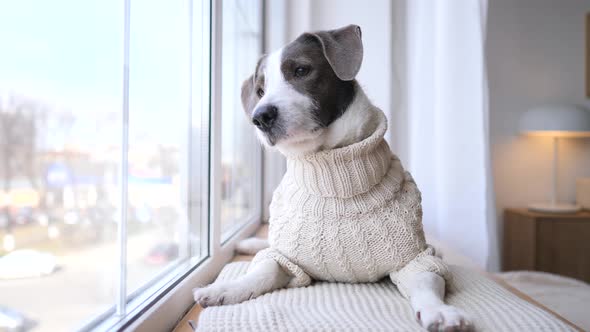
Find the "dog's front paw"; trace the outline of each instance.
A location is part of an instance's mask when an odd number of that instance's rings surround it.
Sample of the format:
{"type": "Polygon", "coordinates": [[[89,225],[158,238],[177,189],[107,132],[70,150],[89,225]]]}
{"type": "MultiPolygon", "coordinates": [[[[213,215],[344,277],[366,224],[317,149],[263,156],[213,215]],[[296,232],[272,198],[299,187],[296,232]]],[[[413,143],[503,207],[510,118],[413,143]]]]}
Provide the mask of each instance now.
{"type": "Polygon", "coordinates": [[[416,312],[416,317],[420,324],[430,332],[437,331],[445,331],[443,332],[451,331],[455,332],[473,331],[473,326],[467,317],[466,314],[457,308],[449,305],[439,305],[432,307],[426,307],[416,312]]]}
{"type": "Polygon", "coordinates": [[[240,303],[249,299],[253,298],[255,294],[247,288],[235,283],[225,283],[215,283],[205,287],[193,289],[193,294],[195,302],[205,308],[209,306],[215,306],[219,305],[240,303]]]}

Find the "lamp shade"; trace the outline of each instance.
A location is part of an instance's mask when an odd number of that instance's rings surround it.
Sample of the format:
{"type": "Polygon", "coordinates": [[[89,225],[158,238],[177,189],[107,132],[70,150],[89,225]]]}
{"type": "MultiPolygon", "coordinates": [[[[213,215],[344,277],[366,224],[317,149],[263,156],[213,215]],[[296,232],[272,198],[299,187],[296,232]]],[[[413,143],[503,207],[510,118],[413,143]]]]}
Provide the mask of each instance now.
{"type": "Polygon", "coordinates": [[[590,137],[590,111],[582,106],[576,105],[546,105],[528,110],[522,116],[520,120],[520,131],[525,134],[532,135],[554,136],[575,137],[590,137]]]}

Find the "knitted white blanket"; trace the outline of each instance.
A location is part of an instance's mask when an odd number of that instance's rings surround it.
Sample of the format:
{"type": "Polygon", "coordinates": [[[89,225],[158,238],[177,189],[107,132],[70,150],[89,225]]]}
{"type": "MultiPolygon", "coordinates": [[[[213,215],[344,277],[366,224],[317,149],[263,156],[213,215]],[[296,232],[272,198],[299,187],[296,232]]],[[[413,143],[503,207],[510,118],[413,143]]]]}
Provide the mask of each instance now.
{"type": "MultiPolygon", "coordinates": [[[[377,283],[357,284],[318,282],[308,287],[281,289],[239,304],[205,308],[200,314],[197,331],[376,331],[423,331],[416,321],[409,303],[388,279],[377,283]]],[[[463,309],[471,318],[477,331],[574,331],[573,329],[547,312],[521,299],[499,285],[476,272],[465,268],[451,265],[450,269],[454,281],[448,290],[445,302],[463,309]]],[[[249,262],[239,262],[227,265],[218,277],[218,281],[235,279],[246,272],[249,262]]]]}

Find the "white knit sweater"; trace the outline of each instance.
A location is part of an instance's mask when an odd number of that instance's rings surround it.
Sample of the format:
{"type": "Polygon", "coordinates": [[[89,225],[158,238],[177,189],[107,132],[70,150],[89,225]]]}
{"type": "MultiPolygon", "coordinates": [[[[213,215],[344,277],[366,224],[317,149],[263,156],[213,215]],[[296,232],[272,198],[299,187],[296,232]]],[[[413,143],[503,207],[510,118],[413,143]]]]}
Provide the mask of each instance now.
{"type": "Polygon", "coordinates": [[[424,271],[435,272],[448,280],[448,268],[426,243],[421,222],[422,213],[420,192],[410,174],[404,170],[399,160],[392,152],[383,137],[387,128],[386,117],[377,109],[379,120],[378,127],[369,137],[360,142],[341,148],[314,153],[299,157],[287,157],[287,172],[275,192],[270,206],[269,237],[270,247],[258,253],[254,259],[252,266],[264,259],[274,259],[293,276],[289,287],[307,286],[312,279],[353,283],[362,282],[373,282],[389,275],[404,296],[408,296],[407,285],[413,274],[424,271]]]}

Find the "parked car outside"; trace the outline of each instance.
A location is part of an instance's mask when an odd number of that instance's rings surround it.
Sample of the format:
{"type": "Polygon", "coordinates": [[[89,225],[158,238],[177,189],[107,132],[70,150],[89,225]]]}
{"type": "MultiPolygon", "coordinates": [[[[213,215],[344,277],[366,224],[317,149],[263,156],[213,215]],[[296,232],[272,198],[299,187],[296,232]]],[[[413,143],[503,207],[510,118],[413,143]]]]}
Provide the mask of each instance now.
{"type": "Polygon", "coordinates": [[[5,279],[14,279],[39,277],[51,274],[57,269],[57,264],[55,256],[49,253],[39,251],[30,249],[19,249],[0,257],[0,280],[5,279]]]}

